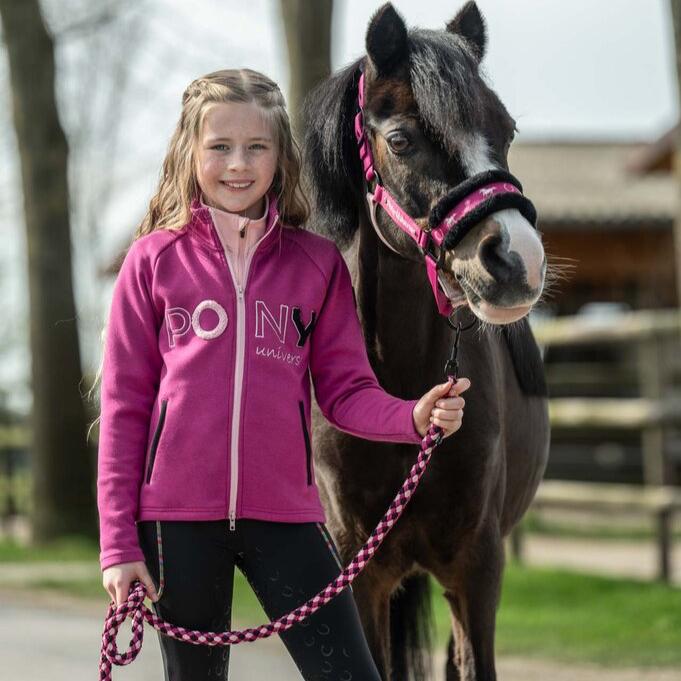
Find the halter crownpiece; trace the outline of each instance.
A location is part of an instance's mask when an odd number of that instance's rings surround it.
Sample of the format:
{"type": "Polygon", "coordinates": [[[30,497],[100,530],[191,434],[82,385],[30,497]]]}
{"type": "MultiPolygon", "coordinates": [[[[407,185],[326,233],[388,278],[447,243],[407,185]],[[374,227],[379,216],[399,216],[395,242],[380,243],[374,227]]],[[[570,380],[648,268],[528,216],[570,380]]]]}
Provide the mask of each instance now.
{"type": "Polygon", "coordinates": [[[504,209],[513,208],[518,210],[532,226],[536,227],[536,211],[531,201],[522,194],[522,184],[510,173],[500,169],[487,170],[466,179],[438,202],[429,214],[429,228],[422,229],[412,217],[403,210],[397,201],[382,183],[374,165],[373,156],[364,124],[365,75],[362,71],[358,85],[358,110],[354,120],[354,130],[365,179],[369,188],[373,183],[373,190],[367,192],[371,221],[379,237],[392,251],[397,252],[388,242],[379,229],[376,218],[376,210],[378,206],[382,207],[398,227],[412,238],[425,258],[428,278],[432,288],[439,313],[447,317],[453,313],[453,306],[439,284],[438,270],[444,271],[442,267],[446,251],[455,248],[473,227],[491,214],[504,209]]]}

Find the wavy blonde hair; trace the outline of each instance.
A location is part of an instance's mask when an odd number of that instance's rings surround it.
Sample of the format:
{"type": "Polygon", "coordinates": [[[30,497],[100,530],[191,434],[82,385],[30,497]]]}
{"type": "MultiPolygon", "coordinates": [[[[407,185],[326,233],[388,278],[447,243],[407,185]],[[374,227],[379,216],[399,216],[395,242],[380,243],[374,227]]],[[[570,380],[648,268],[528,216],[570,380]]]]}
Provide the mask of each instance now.
{"type": "Polygon", "coordinates": [[[196,177],[196,149],[206,112],[213,104],[234,102],[254,103],[261,107],[269,120],[277,148],[278,167],[271,188],[278,200],[279,210],[283,222],[294,227],[300,227],[309,217],[309,205],[300,187],[301,160],[299,148],[293,136],[283,96],[277,84],[266,76],[250,69],[232,69],[213,72],[194,80],[183,93],[181,116],[171,139],[163,165],[158,188],[149,205],[148,211],[136,231],[135,239],[158,229],[178,230],[186,225],[191,219],[190,204],[200,191],[196,177]]]}

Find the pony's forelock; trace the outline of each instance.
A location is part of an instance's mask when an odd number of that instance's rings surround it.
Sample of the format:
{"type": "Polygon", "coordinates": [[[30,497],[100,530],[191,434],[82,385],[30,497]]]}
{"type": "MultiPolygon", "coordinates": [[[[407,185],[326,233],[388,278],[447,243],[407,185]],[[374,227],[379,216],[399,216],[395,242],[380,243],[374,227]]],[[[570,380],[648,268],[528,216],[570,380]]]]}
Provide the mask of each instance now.
{"type": "Polygon", "coordinates": [[[462,131],[473,132],[485,116],[484,101],[482,94],[482,81],[478,73],[478,65],[464,40],[453,34],[441,31],[416,29],[409,32],[411,87],[423,122],[450,153],[455,153],[459,145],[462,131]]]}

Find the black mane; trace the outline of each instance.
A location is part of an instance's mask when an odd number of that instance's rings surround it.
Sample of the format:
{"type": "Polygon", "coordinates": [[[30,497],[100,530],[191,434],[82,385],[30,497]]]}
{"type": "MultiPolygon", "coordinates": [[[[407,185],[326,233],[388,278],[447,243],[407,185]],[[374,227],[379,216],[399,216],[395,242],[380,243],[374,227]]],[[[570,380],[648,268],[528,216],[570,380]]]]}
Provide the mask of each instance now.
{"type": "Polygon", "coordinates": [[[354,133],[354,118],[357,111],[357,89],[363,57],[324,81],[307,97],[303,110],[304,130],[304,165],[307,177],[306,188],[312,205],[314,221],[311,227],[316,231],[327,234],[342,247],[348,244],[358,226],[360,205],[363,200],[363,180],[354,133]]]}

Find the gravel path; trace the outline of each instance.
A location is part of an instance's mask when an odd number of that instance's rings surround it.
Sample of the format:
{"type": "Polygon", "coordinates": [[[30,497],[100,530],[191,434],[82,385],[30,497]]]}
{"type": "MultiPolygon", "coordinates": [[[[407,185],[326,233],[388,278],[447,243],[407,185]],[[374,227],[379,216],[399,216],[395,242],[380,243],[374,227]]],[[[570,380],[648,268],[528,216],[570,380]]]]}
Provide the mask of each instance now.
{"type": "MultiPolygon", "coordinates": [[[[529,535],[526,540],[524,550],[526,564],[534,566],[552,566],[598,574],[647,580],[656,579],[658,565],[655,541],[636,541],[560,538],[541,535],[529,535]]],[[[671,558],[671,582],[676,585],[681,585],[681,542],[677,541],[673,548],[671,558]]]]}
{"type": "MultiPolygon", "coordinates": [[[[0,591],[0,678],[15,681],[89,681],[96,679],[104,611],[101,604],[38,592],[30,595],[0,591]]],[[[277,637],[253,644],[245,644],[235,647],[230,656],[230,679],[292,681],[301,679],[297,669],[277,637]]],[[[162,678],[162,665],[157,634],[146,625],[144,645],[137,659],[125,668],[113,668],[113,679],[123,681],[148,681],[162,678]]],[[[130,637],[129,625],[119,636],[119,645],[125,646],[130,637]]]]}

